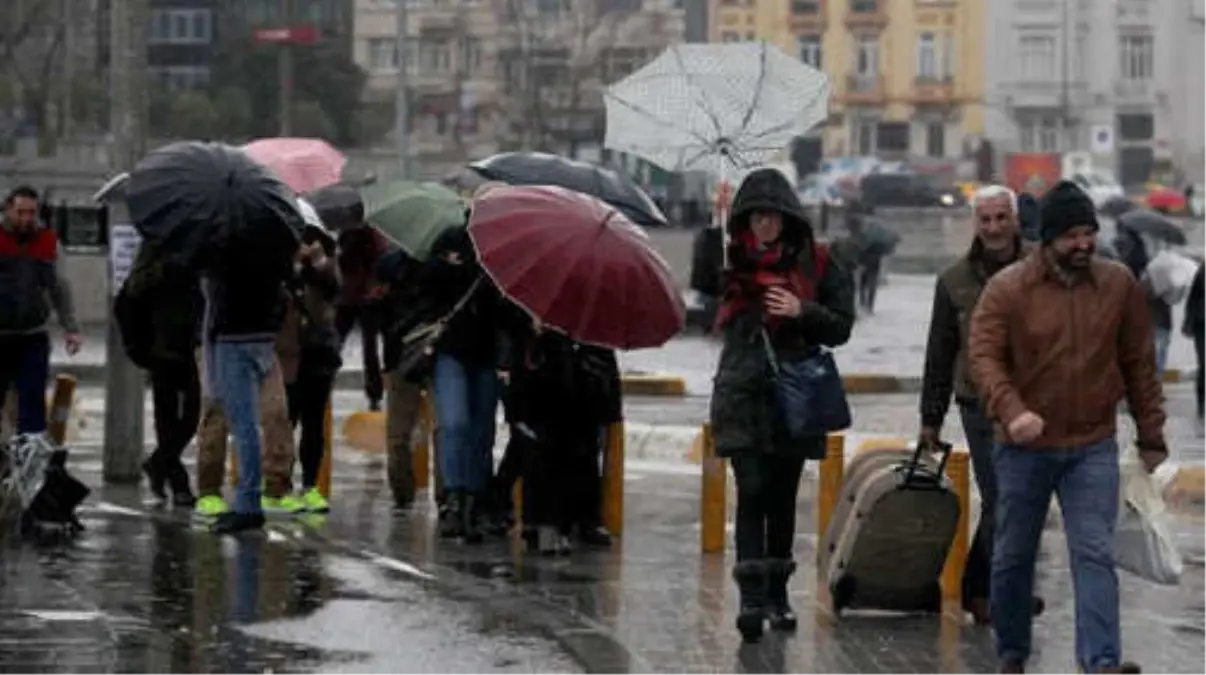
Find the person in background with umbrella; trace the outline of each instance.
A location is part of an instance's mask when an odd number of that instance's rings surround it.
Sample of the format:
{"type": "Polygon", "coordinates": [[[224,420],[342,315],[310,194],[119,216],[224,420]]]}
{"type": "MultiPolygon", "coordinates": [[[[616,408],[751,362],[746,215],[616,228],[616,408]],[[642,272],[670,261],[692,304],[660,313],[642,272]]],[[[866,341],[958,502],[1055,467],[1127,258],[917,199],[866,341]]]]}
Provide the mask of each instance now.
{"type": "Polygon", "coordinates": [[[289,416],[292,427],[302,426],[297,453],[302,469],[301,503],[308,512],[329,512],[329,503],[317,488],[317,481],[325,450],[325,413],[330,400],[335,376],[342,364],[340,353],[341,342],[334,326],[334,300],[338,296],[340,280],[335,262],[336,242],[328,231],[315,225],[308,225],[304,231],[295,267],[297,274],[289,282],[288,301],[284,324],[276,339],[276,350],[285,382],[289,416]]]}
{"type": "Polygon", "coordinates": [[[167,501],[166,487],[170,487],[175,506],[192,507],[195,502],[187,470],[181,461],[181,455],[197,432],[201,409],[201,387],[196,359],[203,303],[196,273],[161,257],[149,246],[142,246],[115,300],[114,313],[125,349],[132,362],[148,371],[151,379],[156,449],[141,465],[151,492],[161,501],[167,501]]]}
{"type": "Polygon", "coordinates": [[[795,569],[793,554],[797,491],[805,460],[824,458],[825,442],[823,435],[804,442],[788,441],[775,397],[767,393],[773,386],[764,333],[780,362],[802,359],[818,346],[835,347],[848,342],[855,318],[854,291],[850,276],[824,245],[818,244],[794,190],[782,174],[771,167],[750,172],[738,190],[727,227],[731,238],[726,289],[715,325],[724,340],[715,380],[710,416],[717,455],[730,459],[737,486],[736,545],[738,559],[733,571],[741,596],[737,627],[747,641],[758,641],[768,618],[773,629],[795,629],[797,619],[788,601],[787,581],[795,569]]]}
{"type": "Polygon", "coordinates": [[[293,455],[291,442],[286,456],[269,455],[262,467],[260,431],[258,421],[261,388],[271,379],[280,382],[280,367],[273,345],[283,323],[285,307],[284,284],[292,278],[297,239],[290,246],[281,241],[259,241],[253,224],[246,225],[231,236],[224,251],[205,272],[202,286],[205,296],[206,380],[211,383],[224,417],[228,421],[236,443],[239,471],[234,509],[217,516],[212,529],[218,533],[232,533],[263,527],[265,507],[293,511],[289,476],[293,455]]]}
{"type": "Polygon", "coordinates": [[[339,266],[343,281],[341,295],[336,312],[336,327],[341,339],[345,341],[354,326],[359,325],[362,346],[366,396],[371,410],[379,410],[383,392],[383,384],[379,350],[379,320],[377,315],[375,297],[377,293],[373,286],[374,270],[379,259],[389,248],[387,239],[376,227],[366,224],[341,229],[339,237],[339,266]]]}

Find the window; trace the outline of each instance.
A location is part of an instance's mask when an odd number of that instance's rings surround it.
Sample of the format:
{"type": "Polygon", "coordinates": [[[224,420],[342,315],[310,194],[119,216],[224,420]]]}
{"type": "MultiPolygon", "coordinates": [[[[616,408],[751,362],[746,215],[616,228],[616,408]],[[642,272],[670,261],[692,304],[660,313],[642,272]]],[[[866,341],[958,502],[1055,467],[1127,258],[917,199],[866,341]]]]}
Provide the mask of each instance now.
{"type": "Polygon", "coordinates": [[[924,32],[918,36],[917,53],[917,77],[921,79],[937,79],[938,75],[937,52],[934,33],[924,32]]]}
{"type": "Polygon", "coordinates": [[[876,154],[876,147],[875,142],[877,129],[877,125],[876,121],[867,119],[855,119],[852,124],[852,133],[851,146],[859,156],[871,156],[876,154]]]}
{"type": "Polygon", "coordinates": [[[942,36],[941,53],[939,68],[940,75],[946,80],[954,79],[955,69],[956,50],[955,52],[956,38],[952,33],[947,33],[942,36]]]}
{"type": "Polygon", "coordinates": [[[878,7],[878,0],[850,0],[849,5],[851,13],[873,13],[877,11],[878,7]]]}
{"type": "Polygon", "coordinates": [[[396,40],[392,38],[375,38],[368,41],[368,59],[371,70],[379,71],[396,69],[398,65],[398,56],[396,40]]]}
{"type": "Polygon", "coordinates": [[[477,38],[471,37],[465,37],[460,44],[460,48],[458,68],[462,73],[471,74],[480,69],[482,60],[482,51],[480,42],[477,38]]]}
{"type": "Polygon", "coordinates": [[[1152,114],[1118,114],[1117,119],[1118,136],[1120,140],[1129,141],[1150,141],[1154,136],[1154,120],[1152,114]]]}
{"type": "Polygon", "coordinates": [[[878,38],[874,36],[858,36],[856,40],[856,56],[855,60],[856,74],[860,77],[875,77],[878,73],[878,56],[879,52],[878,38]]]}
{"type": "Polygon", "coordinates": [[[730,43],[733,42],[740,42],[741,40],[740,36],[738,33],[730,31],[726,31],[722,33],[721,38],[722,42],[730,43]]]}
{"type": "Polygon", "coordinates": [[[150,44],[209,44],[212,40],[212,14],[210,10],[202,9],[157,9],[152,12],[151,23],[150,44]]]}
{"type": "Polygon", "coordinates": [[[1055,39],[1050,36],[1041,36],[1029,35],[1020,37],[1019,44],[1020,76],[1026,80],[1051,80],[1056,70],[1055,63],[1055,39]]]}
{"type": "Polygon", "coordinates": [[[420,44],[418,58],[420,71],[426,73],[438,73],[447,72],[450,68],[450,51],[448,43],[425,42],[420,44]]]}
{"type": "Polygon", "coordinates": [[[1084,80],[1087,76],[1087,61],[1088,37],[1086,31],[1080,29],[1075,37],[1072,58],[1072,70],[1074,78],[1078,80],[1084,80]]]}
{"type": "Polygon", "coordinates": [[[798,54],[801,61],[819,70],[822,70],[822,41],[820,35],[806,35],[797,37],[798,50],[798,54]]]}
{"type": "Polygon", "coordinates": [[[1019,119],[1020,143],[1022,152],[1058,152],[1060,145],[1060,126],[1057,114],[1053,113],[1033,114],[1019,119]]]}
{"type": "Polygon", "coordinates": [[[933,121],[926,124],[926,152],[929,157],[940,158],[945,157],[945,123],[938,121],[933,121]]]}
{"type": "Polygon", "coordinates": [[[907,152],[909,148],[909,122],[879,122],[877,129],[877,150],[886,151],[907,152]]]}
{"type": "Polygon", "coordinates": [[[794,0],[792,4],[792,12],[796,15],[814,15],[819,13],[819,2],[816,0],[794,0]]]}
{"type": "Polygon", "coordinates": [[[200,89],[208,85],[210,77],[209,67],[199,66],[170,66],[150,69],[159,85],[170,90],[200,89]]]}
{"type": "Polygon", "coordinates": [[[1122,78],[1126,80],[1147,80],[1153,78],[1154,66],[1153,40],[1151,35],[1137,35],[1120,35],[1120,73],[1122,78]]]}

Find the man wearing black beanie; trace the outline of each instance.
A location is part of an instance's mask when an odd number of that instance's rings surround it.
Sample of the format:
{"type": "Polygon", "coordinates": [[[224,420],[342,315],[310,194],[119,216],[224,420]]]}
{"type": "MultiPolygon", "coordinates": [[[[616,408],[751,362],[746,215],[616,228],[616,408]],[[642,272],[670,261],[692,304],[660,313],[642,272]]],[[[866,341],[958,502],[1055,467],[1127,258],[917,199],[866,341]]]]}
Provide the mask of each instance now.
{"type": "Polygon", "coordinates": [[[1137,665],[1122,662],[1118,586],[1112,549],[1118,511],[1120,478],[1116,410],[1124,396],[1136,424],[1139,459],[1150,472],[1166,458],[1162,385],[1157,378],[1151,320],[1144,291],[1126,266],[1094,255],[1098,224],[1091,199],[1074,184],[1062,180],[1040,200],[1040,248],[990,279],[972,316],[969,346],[971,375],[996,426],[997,523],[990,594],[992,620],[1003,672],[1022,672],[1031,650],[1032,596],[1037,548],[1052,494],[1060,501],[1075,579],[1076,657],[1083,672],[1140,672],[1137,665]]]}

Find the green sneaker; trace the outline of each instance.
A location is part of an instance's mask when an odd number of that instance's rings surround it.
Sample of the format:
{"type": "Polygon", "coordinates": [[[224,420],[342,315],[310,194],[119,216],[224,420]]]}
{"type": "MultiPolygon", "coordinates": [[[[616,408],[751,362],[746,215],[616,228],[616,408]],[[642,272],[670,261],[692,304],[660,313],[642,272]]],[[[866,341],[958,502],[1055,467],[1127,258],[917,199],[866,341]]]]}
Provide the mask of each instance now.
{"type": "Polygon", "coordinates": [[[306,511],[312,513],[326,513],[330,511],[330,506],[328,501],[317,488],[310,488],[301,495],[301,501],[304,505],[306,511]]]}
{"type": "Polygon", "coordinates": [[[290,515],[299,513],[305,510],[305,505],[301,500],[291,494],[278,498],[262,497],[261,504],[262,510],[267,514],[283,514],[290,515]]]}
{"type": "Polygon", "coordinates": [[[196,516],[203,518],[216,518],[221,515],[230,511],[230,508],[224,499],[218,495],[207,495],[201,497],[196,503],[194,512],[196,516]]]}

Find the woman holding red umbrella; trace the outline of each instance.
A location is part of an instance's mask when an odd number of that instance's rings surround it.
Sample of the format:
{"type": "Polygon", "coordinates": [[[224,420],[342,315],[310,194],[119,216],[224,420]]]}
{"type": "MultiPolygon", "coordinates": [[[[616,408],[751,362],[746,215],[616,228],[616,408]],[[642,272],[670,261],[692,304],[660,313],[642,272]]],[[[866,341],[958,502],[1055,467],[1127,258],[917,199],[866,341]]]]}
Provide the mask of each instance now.
{"type": "Polygon", "coordinates": [[[733,202],[727,229],[731,240],[728,248],[730,267],[715,326],[725,339],[715,377],[710,416],[717,455],[730,459],[737,486],[736,532],[737,563],[732,571],[740,591],[741,603],[737,626],[746,641],[758,641],[768,619],[772,628],[792,630],[798,621],[788,602],[787,582],[796,567],[793,558],[797,491],[805,460],[824,458],[824,436],[791,439],[776,396],[773,363],[791,364],[807,358],[819,347],[835,347],[848,341],[855,318],[853,285],[849,275],[815,238],[794,190],[780,172],[769,167],[751,172],[742,183],[733,202]]]}

